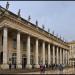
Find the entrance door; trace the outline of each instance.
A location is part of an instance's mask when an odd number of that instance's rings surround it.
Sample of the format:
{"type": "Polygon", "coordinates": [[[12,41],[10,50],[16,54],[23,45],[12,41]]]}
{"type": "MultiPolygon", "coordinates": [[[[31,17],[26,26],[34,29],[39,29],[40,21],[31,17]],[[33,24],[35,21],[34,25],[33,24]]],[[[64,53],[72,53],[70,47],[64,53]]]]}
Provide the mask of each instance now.
{"type": "Polygon", "coordinates": [[[24,70],[25,66],[26,68],[27,58],[22,58],[22,67],[24,70]]]}

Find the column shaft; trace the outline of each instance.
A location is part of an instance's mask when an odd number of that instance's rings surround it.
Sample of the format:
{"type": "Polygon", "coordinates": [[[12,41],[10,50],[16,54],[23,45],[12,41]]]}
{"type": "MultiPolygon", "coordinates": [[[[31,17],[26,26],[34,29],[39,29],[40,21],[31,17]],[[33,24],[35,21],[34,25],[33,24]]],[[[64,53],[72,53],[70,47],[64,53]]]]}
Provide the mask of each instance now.
{"type": "Polygon", "coordinates": [[[55,46],[53,46],[53,64],[55,64],[55,46]]]}
{"type": "Polygon", "coordinates": [[[7,56],[8,52],[7,47],[7,43],[8,39],[7,41],[8,37],[8,32],[7,28],[4,28],[3,31],[3,64],[1,66],[2,69],[6,69],[10,67],[8,66],[7,61],[7,56]]]}
{"type": "Polygon", "coordinates": [[[48,65],[52,64],[51,63],[51,55],[50,48],[50,44],[48,44],[48,65]]]}
{"type": "Polygon", "coordinates": [[[45,65],[45,42],[43,41],[42,45],[42,49],[43,57],[43,65],[45,65]]]}
{"type": "Polygon", "coordinates": [[[36,39],[35,51],[35,67],[38,68],[40,67],[38,63],[38,39],[36,39]]]}
{"type": "Polygon", "coordinates": [[[67,66],[68,64],[68,51],[66,51],[67,55],[67,66]]]}
{"type": "Polygon", "coordinates": [[[22,68],[21,61],[21,57],[20,44],[20,33],[18,31],[17,36],[17,68],[22,68]]]}
{"type": "Polygon", "coordinates": [[[60,47],[60,64],[62,64],[62,49],[60,47]]]}
{"type": "Polygon", "coordinates": [[[64,48],[64,63],[66,66],[66,52],[64,48]]]}
{"type": "Polygon", "coordinates": [[[63,65],[64,63],[64,48],[63,50],[63,65]]]}
{"type": "Polygon", "coordinates": [[[59,64],[59,58],[58,47],[57,48],[57,54],[56,52],[57,58],[57,64],[59,64]]]}
{"type": "Polygon", "coordinates": [[[66,51],[66,66],[67,64],[67,49],[66,51]]]}
{"type": "Polygon", "coordinates": [[[28,36],[27,39],[27,63],[26,67],[28,68],[32,68],[31,64],[30,63],[30,36],[28,36]]]}
{"type": "Polygon", "coordinates": [[[68,52],[68,66],[69,64],[69,50],[68,52]]]}

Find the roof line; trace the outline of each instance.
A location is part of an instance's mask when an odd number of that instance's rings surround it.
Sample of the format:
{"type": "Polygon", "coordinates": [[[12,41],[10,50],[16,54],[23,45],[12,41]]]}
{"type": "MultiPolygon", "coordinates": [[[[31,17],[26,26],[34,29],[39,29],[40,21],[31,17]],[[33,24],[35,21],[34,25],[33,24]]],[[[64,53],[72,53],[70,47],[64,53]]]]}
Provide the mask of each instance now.
{"type": "MultiPolygon", "coordinates": [[[[51,33],[50,33],[47,31],[38,26],[37,28],[41,29],[42,31],[46,32],[46,33],[51,35],[62,41],[66,43],[66,42],[61,39],[60,38],[56,36],[51,33]]],[[[1,9],[3,9],[8,12],[12,14],[17,17],[18,17],[18,15],[6,9],[0,5],[0,10],[4,11],[1,9]]],[[[27,22],[31,24],[30,25],[37,27],[36,26],[36,25],[28,21],[22,17],[20,17],[21,19],[22,20],[27,22]]]]}

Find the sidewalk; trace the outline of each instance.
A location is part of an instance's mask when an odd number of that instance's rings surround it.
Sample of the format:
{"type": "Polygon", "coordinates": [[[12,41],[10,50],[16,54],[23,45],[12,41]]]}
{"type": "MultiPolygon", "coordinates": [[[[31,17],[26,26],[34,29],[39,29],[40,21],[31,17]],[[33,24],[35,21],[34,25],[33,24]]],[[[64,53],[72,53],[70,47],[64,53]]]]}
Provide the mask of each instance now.
{"type": "MultiPolygon", "coordinates": [[[[26,71],[27,70],[6,70],[8,71],[4,71],[2,72],[0,71],[1,74],[19,74],[17,75],[21,74],[19,75],[24,74],[41,74],[39,70],[35,72],[35,70],[33,71],[31,71],[31,73],[28,69],[27,71],[29,71],[29,72],[26,72],[26,71]]],[[[66,68],[62,71],[60,71],[56,69],[57,70],[52,70],[44,71],[46,72],[42,74],[75,74],[75,68],[66,68]]]]}

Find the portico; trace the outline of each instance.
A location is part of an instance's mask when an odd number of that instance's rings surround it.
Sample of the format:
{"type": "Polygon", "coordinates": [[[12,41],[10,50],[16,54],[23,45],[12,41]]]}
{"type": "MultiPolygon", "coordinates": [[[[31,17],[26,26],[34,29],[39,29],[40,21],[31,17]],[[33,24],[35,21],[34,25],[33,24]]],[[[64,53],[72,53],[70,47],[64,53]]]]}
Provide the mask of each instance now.
{"type": "Polygon", "coordinates": [[[47,63],[49,64],[47,65],[56,64],[66,64],[67,66],[67,62],[69,62],[68,57],[69,46],[64,41],[49,33],[33,24],[21,18],[17,18],[16,16],[18,15],[12,15],[12,14],[8,12],[9,13],[3,13],[5,14],[4,19],[2,16],[2,21],[0,23],[0,41],[3,43],[0,45],[0,49],[3,54],[3,60],[1,66],[2,69],[9,69],[9,63],[10,61],[12,65],[16,65],[17,70],[18,69],[25,68],[32,68],[33,64],[35,68],[39,68],[41,63],[42,64],[45,65],[47,63]],[[66,53],[66,55],[64,58],[64,53],[66,53]],[[10,59],[12,60],[9,60],[10,59]],[[66,63],[65,62],[66,60],[66,63]]]}

